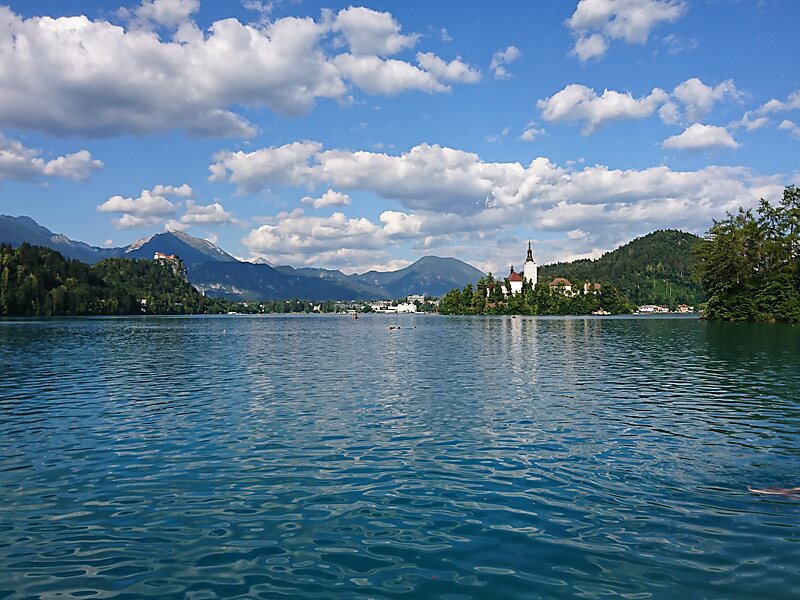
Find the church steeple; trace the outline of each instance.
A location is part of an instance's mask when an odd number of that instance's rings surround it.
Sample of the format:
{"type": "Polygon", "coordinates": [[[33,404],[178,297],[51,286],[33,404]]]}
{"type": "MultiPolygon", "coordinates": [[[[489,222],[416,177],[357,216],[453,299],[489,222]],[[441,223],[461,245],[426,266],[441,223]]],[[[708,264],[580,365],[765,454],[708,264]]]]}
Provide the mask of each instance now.
{"type": "Polygon", "coordinates": [[[538,282],[538,267],[533,257],[531,243],[529,239],[527,253],[527,257],[523,269],[524,279],[534,288],[538,282]]]}

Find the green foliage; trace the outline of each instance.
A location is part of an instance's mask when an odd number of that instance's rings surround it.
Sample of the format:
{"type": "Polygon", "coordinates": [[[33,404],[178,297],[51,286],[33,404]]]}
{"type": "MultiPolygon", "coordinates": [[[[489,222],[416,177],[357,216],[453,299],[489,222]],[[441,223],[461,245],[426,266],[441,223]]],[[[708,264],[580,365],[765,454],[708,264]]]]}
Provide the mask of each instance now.
{"type": "Polygon", "coordinates": [[[503,296],[499,285],[490,274],[477,282],[475,293],[470,283],[463,290],[453,289],[440,300],[439,309],[440,314],[483,314],[498,315],[502,314],[535,315],[559,315],[568,314],[581,315],[603,310],[613,314],[631,314],[635,307],[612,285],[603,286],[600,292],[583,293],[583,282],[575,288],[581,290],[575,294],[568,292],[562,287],[551,290],[548,283],[540,283],[532,288],[529,283],[524,282],[522,293],[507,297],[503,296]]]}
{"type": "Polygon", "coordinates": [[[225,301],[227,307],[226,311],[244,314],[276,314],[303,313],[307,314],[313,312],[317,309],[321,313],[332,313],[339,312],[339,308],[334,301],[327,301],[315,304],[313,302],[296,298],[288,300],[246,301],[241,302],[225,301]]]}
{"type": "Polygon", "coordinates": [[[209,312],[221,312],[225,308],[216,301],[206,298],[191,286],[181,275],[181,264],[164,264],[145,260],[109,259],[90,266],[75,260],[66,260],[57,252],[50,249],[22,244],[17,250],[3,243],[0,247],[0,316],[26,316],[156,314],[191,314],[209,312]]]}
{"type": "Polygon", "coordinates": [[[539,279],[549,282],[556,277],[564,277],[572,281],[586,281],[599,282],[604,285],[613,284],[619,292],[637,305],[654,304],[674,306],[682,303],[696,305],[705,299],[702,287],[694,276],[692,249],[702,239],[694,235],[676,230],[660,230],[637,239],[595,260],[584,259],[568,263],[556,263],[539,268],[539,279]]]}
{"type": "Polygon", "coordinates": [[[739,209],[738,213],[715,223],[695,251],[698,275],[710,297],[704,314],[707,318],[718,320],[747,320],[800,322],[800,191],[792,185],[785,189],[777,207],[762,199],[755,215],[752,210],[739,209]]]}

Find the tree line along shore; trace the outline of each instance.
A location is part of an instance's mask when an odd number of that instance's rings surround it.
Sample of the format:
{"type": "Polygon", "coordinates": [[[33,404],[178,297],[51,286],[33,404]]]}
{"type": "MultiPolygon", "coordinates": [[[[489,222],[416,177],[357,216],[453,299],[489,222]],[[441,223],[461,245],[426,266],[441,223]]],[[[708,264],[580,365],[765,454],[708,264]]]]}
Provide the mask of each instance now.
{"type": "MultiPolygon", "coordinates": [[[[586,260],[542,266],[543,282],[533,286],[524,281],[521,293],[506,296],[501,289],[509,283],[490,274],[463,288],[451,290],[441,299],[438,309],[441,314],[515,314],[538,315],[577,314],[627,314],[643,303],[673,305],[683,303],[702,306],[705,319],[800,322],[800,189],[788,185],[775,205],[763,199],[755,210],[742,209],[713,224],[704,238],[673,230],[658,231],[638,239],[594,261],[586,260]],[[570,289],[548,283],[552,277],[572,279],[570,289]]],[[[189,283],[181,260],[167,262],[113,258],[91,265],[63,258],[56,250],[24,244],[16,248],[0,243],[0,316],[33,316],[250,313],[337,312],[341,307],[335,302],[314,303],[301,299],[246,302],[204,296],[189,283]]]]}

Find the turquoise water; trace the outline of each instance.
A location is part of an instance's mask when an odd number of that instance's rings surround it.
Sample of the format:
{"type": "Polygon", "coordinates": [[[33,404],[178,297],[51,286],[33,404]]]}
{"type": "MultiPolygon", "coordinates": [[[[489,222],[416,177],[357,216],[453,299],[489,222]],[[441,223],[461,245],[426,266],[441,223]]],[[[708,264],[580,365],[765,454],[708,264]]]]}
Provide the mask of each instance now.
{"type": "Polygon", "coordinates": [[[707,323],[688,318],[501,318],[366,316],[356,321],[340,316],[240,317],[0,321],[0,598],[703,598],[796,598],[800,585],[800,498],[751,494],[746,486],[800,486],[800,327],[707,323]]]}

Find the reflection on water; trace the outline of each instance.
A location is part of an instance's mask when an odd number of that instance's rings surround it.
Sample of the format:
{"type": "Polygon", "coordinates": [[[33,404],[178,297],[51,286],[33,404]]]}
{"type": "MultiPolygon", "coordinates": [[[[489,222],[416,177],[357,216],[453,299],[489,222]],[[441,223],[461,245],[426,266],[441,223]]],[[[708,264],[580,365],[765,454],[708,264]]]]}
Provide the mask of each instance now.
{"type": "Polygon", "coordinates": [[[774,597],[794,597],[800,586],[800,500],[750,495],[746,486],[800,486],[800,329],[790,326],[706,323],[684,318],[439,318],[420,316],[371,316],[355,321],[337,316],[97,319],[0,322],[0,598],[400,597],[571,598],[774,597]]]}

